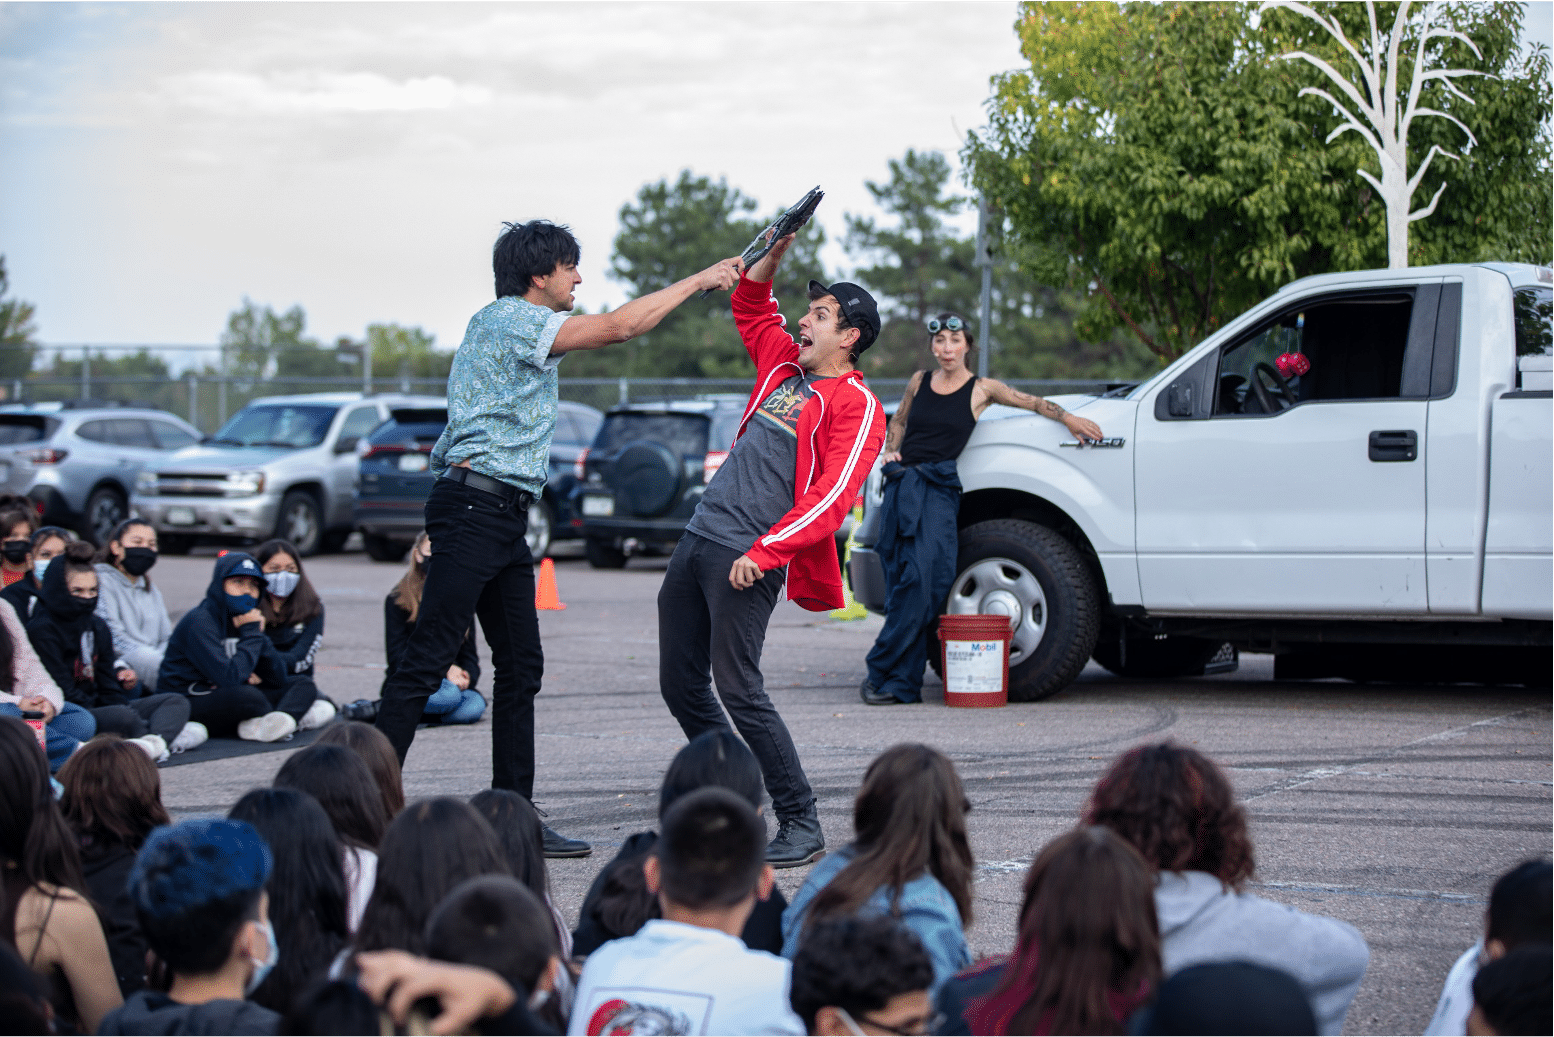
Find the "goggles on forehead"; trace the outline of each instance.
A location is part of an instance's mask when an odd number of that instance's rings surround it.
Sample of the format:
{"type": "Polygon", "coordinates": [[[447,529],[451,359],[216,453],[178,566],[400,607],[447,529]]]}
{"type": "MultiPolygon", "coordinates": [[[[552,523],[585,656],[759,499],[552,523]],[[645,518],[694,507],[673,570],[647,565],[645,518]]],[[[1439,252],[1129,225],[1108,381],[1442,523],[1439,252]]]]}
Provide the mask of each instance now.
{"type": "Polygon", "coordinates": [[[942,321],[936,317],[928,320],[926,326],[930,334],[936,334],[943,330],[954,331],[963,331],[966,327],[966,322],[957,315],[951,315],[942,321]]]}

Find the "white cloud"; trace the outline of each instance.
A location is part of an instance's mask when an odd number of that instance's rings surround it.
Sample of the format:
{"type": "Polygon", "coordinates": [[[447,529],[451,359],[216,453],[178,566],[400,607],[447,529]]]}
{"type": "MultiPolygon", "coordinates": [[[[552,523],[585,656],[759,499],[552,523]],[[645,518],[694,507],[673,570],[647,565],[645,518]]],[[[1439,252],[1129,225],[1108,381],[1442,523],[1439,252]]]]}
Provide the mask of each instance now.
{"type": "Polygon", "coordinates": [[[343,72],[310,71],[259,73],[223,71],[198,71],[164,77],[158,87],[163,99],[236,115],[248,113],[285,114],[352,112],[403,112],[437,110],[487,104],[495,94],[488,86],[460,83],[440,74],[396,80],[374,72],[343,72]]]}

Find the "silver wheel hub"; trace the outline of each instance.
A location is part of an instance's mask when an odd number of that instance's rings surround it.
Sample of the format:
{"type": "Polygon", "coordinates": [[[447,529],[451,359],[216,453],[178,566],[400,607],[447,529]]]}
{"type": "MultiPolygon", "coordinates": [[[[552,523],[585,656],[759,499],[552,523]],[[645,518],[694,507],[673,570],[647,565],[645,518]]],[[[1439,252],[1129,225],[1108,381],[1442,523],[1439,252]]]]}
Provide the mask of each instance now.
{"type": "Polygon", "coordinates": [[[548,548],[551,533],[548,512],[543,503],[535,502],[529,509],[527,515],[527,525],[525,538],[532,555],[537,558],[548,548]]]}
{"type": "Polygon", "coordinates": [[[1008,616],[1011,621],[1010,665],[1014,666],[1025,660],[1037,647],[1045,633],[1047,604],[1041,584],[1025,566],[1006,558],[988,558],[974,563],[958,575],[952,586],[946,610],[949,614],[983,614],[1008,616]]]}

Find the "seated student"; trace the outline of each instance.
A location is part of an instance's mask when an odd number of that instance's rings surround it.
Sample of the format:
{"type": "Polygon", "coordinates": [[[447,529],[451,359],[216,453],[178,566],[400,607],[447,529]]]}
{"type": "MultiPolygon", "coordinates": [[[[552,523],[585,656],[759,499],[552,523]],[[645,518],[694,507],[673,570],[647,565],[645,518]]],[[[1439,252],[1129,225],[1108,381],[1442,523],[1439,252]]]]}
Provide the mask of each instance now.
{"type": "Polygon", "coordinates": [[[169,991],[140,990],[104,1019],[98,1033],[107,1035],[194,1034],[278,1034],[281,1019],[277,1013],[245,999],[246,993],[259,985],[278,961],[279,948],[268,919],[265,886],[272,872],[269,850],[256,831],[246,822],[198,817],[155,830],[145,843],[130,874],[129,887],[149,946],[172,974],[169,991]]]}
{"type": "Polygon", "coordinates": [[[51,772],[57,772],[71,755],[96,733],[96,722],[90,713],[73,703],[66,702],[60,689],[36,655],[19,617],[8,604],[0,603],[0,714],[22,720],[24,713],[39,713],[45,724],[45,748],[51,772]]]}
{"type": "Polygon", "coordinates": [[[1159,873],[1155,892],[1164,972],[1168,976],[1189,965],[1220,960],[1244,960],[1274,968],[1293,976],[1307,993],[1323,1034],[1338,1034],[1368,965],[1369,951],[1361,934],[1346,922],[1311,914],[1244,892],[1242,886],[1254,874],[1254,854],[1244,811],[1236,802],[1229,780],[1211,759],[1188,747],[1166,743],[1136,747],[1120,755],[1094,788],[1083,823],[1108,827],[1132,844],[1159,873]]]}
{"type": "Polygon", "coordinates": [[[264,655],[269,643],[263,632],[265,619],[257,604],[265,585],[258,564],[247,554],[228,551],[217,557],[206,597],[183,615],[174,628],[157,681],[157,690],[187,696],[192,719],[206,727],[211,735],[271,743],[289,737],[297,730],[297,722],[313,705],[311,685],[287,685],[264,655]]]}
{"type": "Polygon", "coordinates": [[[989,959],[951,979],[940,992],[936,1003],[945,1020],[937,1032],[949,1034],[1098,1034],[1123,1032],[1124,1021],[1152,995],[1161,975],[1160,948],[1153,899],[1154,872],[1133,847],[1108,829],[1091,826],[1066,833],[1045,846],[1027,872],[1016,947],[1012,955],[989,959]]]}
{"type": "Polygon", "coordinates": [[[323,730],[314,744],[335,744],[351,749],[362,759],[382,794],[385,813],[385,825],[396,817],[405,807],[401,770],[397,755],[387,737],[373,725],[355,720],[338,719],[323,730]]]}
{"type": "Polygon", "coordinates": [[[32,507],[12,506],[0,509],[0,585],[7,587],[24,579],[30,571],[31,538],[38,526],[36,512],[32,507]]]}
{"type": "Polygon", "coordinates": [[[92,713],[99,732],[114,732],[140,745],[156,763],[166,759],[170,749],[185,750],[204,741],[204,730],[190,727],[189,702],[176,694],[145,694],[138,675],[115,657],[111,632],[96,612],[98,576],[91,562],[94,552],[90,545],[77,542],[48,564],[39,598],[39,606],[27,623],[27,634],[39,658],[67,699],[92,713]]]}
{"type": "Polygon", "coordinates": [[[101,924],[87,895],[75,840],[54,799],[43,755],[39,751],[34,731],[19,720],[0,715],[0,835],[0,943],[8,944],[44,982],[62,1032],[94,1032],[103,1016],[122,1002],[101,924]]]}
{"type": "Polygon", "coordinates": [[[29,570],[26,576],[0,590],[0,599],[10,603],[25,623],[31,616],[36,607],[38,594],[41,589],[43,576],[49,561],[63,552],[68,545],[77,539],[73,533],[60,527],[46,525],[32,534],[29,558],[29,570]]]}
{"type": "Polygon", "coordinates": [[[324,606],[303,570],[297,550],[287,540],[273,539],[260,545],[254,552],[254,559],[260,566],[266,585],[260,599],[260,609],[264,616],[264,631],[270,642],[266,652],[272,659],[273,669],[285,683],[279,692],[283,697],[312,694],[311,706],[298,720],[298,730],[310,730],[324,725],[334,718],[336,711],[333,702],[319,692],[314,679],[315,658],[322,641],[324,622],[324,606]],[[295,685],[307,690],[292,690],[295,685]]]}
{"type": "Polygon", "coordinates": [[[611,941],[590,955],[581,974],[568,1033],[647,1032],[690,1034],[803,1034],[805,1029],[788,1004],[790,962],[766,952],[748,949],[738,937],[758,898],[768,894],[774,881],[772,868],[765,863],[766,826],[745,799],[726,789],[708,786],[679,798],[663,817],[661,834],[643,867],[648,888],[659,898],[662,918],[647,921],[635,935],[611,941]]]}
{"type": "MultiPolygon", "coordinates": [[[[172,625],[161,592],[147,575],[158,559],[156,530],[145,520],[133,517],[120,522],[99,553],[96,568],[99,578],[98,615],[106,621],[112,633],[117,654],[150,685],[154,685],[172,632],[172,625]]],[[[34,557],[39,552],[35,540],[34,557]]]]}
{"type": "Polygon", "coordinates": [[[355,933],[375,884],[378,861],[377,851],[388,827],[388,819],[382,811],[379,790],[363,761],[353,751],[341,745],[316,743],[292,755],[275,775],[274,786],[306,793],[318,803],[331,824],[340,844],[341,865],[348,896],[348,930],[355,933]]]}
{"type": "Polygon", "coordinates": [[[543,823],[534,807],[522,796],[509,789],[485,789],[469,799],[469,803],[492,825],[513,876],[543,901],[550,916],[562,960],[570,960],[573,953],[572,936],[550,894],[549,879],[543,852],[543,823]]]}
{"type": "Polygon", "coordinates": [[[119,988],[126,997],[146,985],[146,944],[126,881],[139,851],[152,830],[171,821],[160,799],[160,777],[156,767],[139,748],[110,735],[87,742],[63,767],[58,776],[63,789],[59,804],[77,839],[87,889],[98,909],[119,988]]]}
{"type": "Polygon", "coordinates": [[[1201,964],[1182,969],[1161,984],[1154,1002],[1139,1011],[1129,1022],[1129,1032],[1143,1035],[1192,1034],[1281,1035],[1317,1033],[1317,1022],[1309,1002],[1299,984],[1285,972],[1248,962],[1230,961],[1201,964]]]}
{"type": "Polygon", "coordinates": [[[1475,976],[1472,986],[1474,1005],[1469,1018],[1468,1034],[1479,1035],[1543,1035],[1554,1031],[1554,1013],[1550,1010],[1554,992],[1551,976],[1554,965],[1554,951],[1548,943],[1524,945],[1489,963],[1475,976]]]}
{"type": "MultiPolygon", "coordinates": [[[[386,666],[384,688],[402,662],[405,650],[418,620],[420,604],[432,551],[429,536],[422,531],[411,549],[409,568],[388,595],[384,605],[386,666]]],[[[487,702],[475,686],[480,674],[479,660],[472,627],[467,632],[454,662],[449,668],[438,689],[427,701],[420,722],[431,724],[464,724],[478,722],[485,710],[487,702]]]]}
{"type": "Polygon", "coordinates": [[[485,875],[465,881],[448,894],[433,912],[427,924],[426,941],[428,955],[436,960],[491,969],[518,990],[528,991],[528,1009],[561,1032],[566,1029],[574,990],[550,925],[550,910],[534,892],[509,875],[485,875]]]}
{"type": "Polygon", "coordinates": [[[819,921],[809,930],[794,959],[789,1001],[811,1035],[891,1034],[926,1034],[933,1014],[927,989],[933,980],[932,965],[920,941],[912,931],[887,916],[841,917],[819,921]]]}
{"type": "Polygon", "coordinates": [[[1485,965],[1526,944],[1549,943],[1554,939],[1554,911],[1550,908],[1554,895],[1554,870],[1547,860],[1528,860],[1500,877],[1493,885],[1484,921],[1484,935],[1455,962],[1447,976],[1434,1016],[1425,1031],[1425,1035],[1466,1035],[1473,1002],[1472,988],[1475,975],[1485,965]]]}
{"type": "MultiPolygon", "coordinates": [[[[658,838],[657,832],[645,831],[626,838],[617,856],[598,873],[583,902],[577,928],[572,935],[573,954],[587,956],[607,941],[635,934],[646,921],[659,916],[658,898],[646,888],[641,866],[658,838]]],[[[751,750],[729,729],[715,729],[695,737],[676,754],[663,778],[659,798],[659,820],[679,798],[697,789],[714,786],[730,789],[744,798],[760,815],[763,791],[762,772],[751,750]]],[[[758,899],[740,935],[748,948],[779,953],[782,947],[781,919],[788,905],[783,893],[774,886],[768,896],[758,899]]]]}
{"type": "Polygon", "coordinates": [[[854,802],[855,841],[816,864],[783,916],[783,956],[793,958],[806,928],[823,918],[869,911],[894,915],[918,935],[933,962],[935,977],[931,992],[972,961],[964,930],[971,924],[973,861],[967,838],[965,818],[969,805],[955,767],[945,755],[924,744],[901,744],[886,750],[870,764],[854,802]]]}

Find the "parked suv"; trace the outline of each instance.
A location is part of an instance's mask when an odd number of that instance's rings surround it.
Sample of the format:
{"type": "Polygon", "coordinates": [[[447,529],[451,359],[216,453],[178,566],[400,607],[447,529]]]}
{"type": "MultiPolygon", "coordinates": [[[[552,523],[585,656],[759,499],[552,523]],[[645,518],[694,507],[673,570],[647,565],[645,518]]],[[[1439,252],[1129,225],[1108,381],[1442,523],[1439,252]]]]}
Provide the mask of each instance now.
{"type": "MultiPolygon", "coordinates": [[[[388,420],[359,444],[360,476],[355,506],[355,524],[363,533],[365,549],[374,560],[400,562],[424,526],[424,506],[435,480],[430,470],[430,455],[447,422],[447,404],[439,400],[436,406],[395,407],[388,420]]],[[[550,451],[548,481],[541,498],[529,508],[527,541],[535,558],[544,557],[552,540],[580,537],[582,522],[571,509],[570,496],[577,479],[573,468],[598,431],[604,415],[595,408],[563,400],[558,405],[556,426],[550,451]]]]}
{"type": "Polygon", "coordinates": [[[129,512],[129,500],[142,466],[161,460],[174,450],[200,443],[201,435],[194,425],[161,410],[108,407],[83,407],[49,403],[0,409],[0,489],[31,498],[43,523],[71,528],[98,545],[129,512]]]}
{"type": "Polygon", "coordinates": [[[291,540],[304,556],[340,548],[353,529],[353,499],[358,472],[357,443],[389,417],[391,408],[442,403],[436,397],[325,393],[258,398],[242,409],[204,444],[186,448],[140,472],[133,501],[134,510],[155,525],[163,552],[186,553],[196,542],[247,543],[276,536],[291,540]]]}

